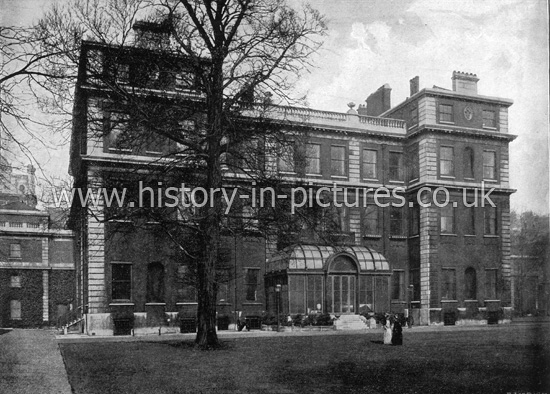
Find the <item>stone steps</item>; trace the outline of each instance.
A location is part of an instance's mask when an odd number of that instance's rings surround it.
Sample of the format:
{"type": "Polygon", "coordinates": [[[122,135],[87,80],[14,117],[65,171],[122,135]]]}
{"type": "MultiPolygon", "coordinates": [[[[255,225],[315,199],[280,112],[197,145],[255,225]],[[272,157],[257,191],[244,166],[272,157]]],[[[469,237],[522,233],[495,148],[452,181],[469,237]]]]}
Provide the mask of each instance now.
{"type": "Polygon", "coordinates": [[[363,316],[357,315],[341,315],[338,319],[334,321],[334,325],[336,330],[365,330],[369,328],[367,321],[363,316]]]}

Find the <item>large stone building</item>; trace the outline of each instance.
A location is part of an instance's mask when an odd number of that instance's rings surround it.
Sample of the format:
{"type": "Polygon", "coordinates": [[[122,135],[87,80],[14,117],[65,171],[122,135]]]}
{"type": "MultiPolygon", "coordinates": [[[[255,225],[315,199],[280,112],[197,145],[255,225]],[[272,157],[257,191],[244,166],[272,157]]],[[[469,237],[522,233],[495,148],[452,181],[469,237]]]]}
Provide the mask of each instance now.
{"type": "Polygon", "coordinates": [[[61,325],[73,306],[74,290],[73,236],[72,231],[62,229],[52,222],[48,212],[37,210],[34,183],[34,170],[31,165],[23,172],[13,169],[5,159],[1,158],[2,165],[0,200],[0,327],[36,327],[61,325]]]}
{"type": "MultiPolygon", "coordinates": [[[[345,113],[270,105],[266,114],[289,133],[307,129],[307,140],[296,140],[278,157],[268,156],[261,162],[266,171],[276,172],[286,185],[309,186],[315,193],[322,187],[338,186],[338,191],[328,190],[338,234],[329,242],[304,230],[292,240],[252,231],[224,235],[220,268],[228,279],[219,283],[218,306],[220,329],[245,317],[255,319],[279,305],[283,314],[328,313],[359,326],[365,320],[353,316],[409,310],[418,324],[459,324],[506,321],[510,307],[509,212],[508,144],[514,137],[508,131],[507,110],[513,101],[477,94],[477,76],[454,71],[452,89],[432,88],[419,90],[417,77],[411,81],[411,98],[391,108],[391,87],[384,85],[355,110],[353,103],[345,113]],[[446,189],[451,203],[439,208],[431,196],[438,187],[446,189]],[[495,206],[481,206],[481,188],[494,188],[490,196],[495,206]],[[388,191],[374,194],[378,187],[388,191]]],[[[153,222],[143,226],[121,224],[121,220],[108,220],[104,198],[86,206],[73,202],[71,222],[76,234],[77,301],[85,313],[85,332],[98,335],[119,332],[145,333],[172,324],[177,316],[193,319],[197,304],[193,284],[185,280],[190,270],[176,247],[153,222]]],[[[168,158],[179,148],[175,142],[155,140],[139,146],[117,144],[121,131],[111,126],[122,117],[131,117],[112,110],[113,100],[107,87],[97,83],[98,68],[101,75],[117,70],[109,77],[121,87],[150,99],[177,97],[198,112],[203,98],[199,87],[192,84],[182,58],[149,65],[143,62],[163,56],[144,47],[120,49],[92,42],[83,42],[76,94],[70,168],[77,187],[88,191],[135,173],[168,158]],[[138,53],[142,63],[127,63],[129,55],[138,53]],[[149,78],[138,85],[137,74],[149,78]]],[[[234,182],[237,174],[225,173],[227,183],[234,182]]],[[[444,199],[444,189],[437,196],[444,199]]]]}

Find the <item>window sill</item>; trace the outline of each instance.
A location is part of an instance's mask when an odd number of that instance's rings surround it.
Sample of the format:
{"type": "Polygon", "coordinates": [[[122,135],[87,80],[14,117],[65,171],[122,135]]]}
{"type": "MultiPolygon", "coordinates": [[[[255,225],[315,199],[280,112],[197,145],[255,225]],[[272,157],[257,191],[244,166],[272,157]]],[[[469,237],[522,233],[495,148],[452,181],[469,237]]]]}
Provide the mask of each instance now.
{"type": "Polygon", "coordinates": [[[242,303],[243,306],[254,305],[263,305],[263,303],[258,301],[246,301],[242,303]]]}
{"type": "Polygon", "coordinates": [[[379,179],[375,178],[362,178],[363,181],[370,182],[380,182],[379,179]]]}
{"type": "Polygon", "coordinates": [[[488,130],[494,131],[498,131],[497,127],[488,126],[482,125],[482,128],[488,130]]]}
{"type": "Polygon", "coordinates": [[[456,179],[457,178],[453,175],[448,175],[442,174],[441,173],[440,178],[452,179],[456,179]]]}
{"type": "Polygon", "coordinates": [[[418,238],[421,236],[418,234],[414,234],[416,235],[412,235],[407,238],[411,239],[418,238]]]}
{"type": "Polygon", "coordinates": [[[490,302],[501,302],[501,300],[499,299],[485,299],[484,301],[485,303],[490,302]]]}
{"type": "Polygon", "coordinates": [[[498,180],[496,179],[485,179],[485,178],[481,181],[485,182],[496,183],[498,183],[498,180]]]}
{"type": "Polygon", "coordinates": [[[124,148],[108,148],[109,152],[124,153],[131,153],[132,151],[132,149],[124,148]]]}
{"type": "Polygon", "coordinates": [[[485,235],[482,237],[487,238],[499,238],[499,235],[485,235]]]}
{"type": "Polygon", "coordinates": [[[176,302],[176,305],[198,305],[198,302],[176,302]]]}
{"type": "Polygon", "coordinates": [[[456,123],[453,121],[445,121],[439,120],[439,123],[442,124],[454,125],[456,123]]]}
{"type": "Polygon", "coordinates": [[[468,299],[463,301],[466,303],[478,303],[478,300],[476,299],[468,299]]]}
{"type": "Polygon", "coordinates": [[[367,235],[363,235],[363,239],[377,239],[381,238],[381,235],[371,234],[365,234],[367,235]]]}
{"type": "Polygon", "coordinates": [[[136,305],[132,302],[128,301],[129,302],[121,301],[114,301],[110,303],[109,302],[109,306],[133,306],[136,305]]]}
{"type": "Polygon", "coordinates": [[[344,179],[342,180],[348,179],[348,176],[346,175],[331,175],[331,178],[338,179],[344,179]]]}
{"type": "Polygon", "coordinates": [[[403,235],[392,235],[388,238],[396,240],[406,240],[407,238],[407,236],[403,235]]]}
{"type": "Polygon", "coordinates": [[[464,237],[470,238],[474,238],[478,235],[472,234],[464,234],[464,237]]]}
{"type": "Polygon", "coordinates": [[[166,303],[164,302],[149,302],[144,304],[146,305],[144,306],[166,306],[166,303]]]}
{"type": "Polygon", "coordinates": [[[404,184],[406,183],[402,180],[389,180],[390,183],[403,184],[404,184]]]}
{"type": "Polygon", "coordinates": [[[317,177],[321,178],[322,176],[322,174],[306,173],[305,176],[312,177],[317,177]]]}
{"type": "Polygon", "coordinates": [[[281,175],[291,176],[295,176],[298,174],[294,171],[279,171],[280,176],[281,175]]]}
{"type": "Polygon", "coordinates": [[[442,236],[457,237],[458,235],[454,233],[440,233],[441,237],[442,236]]]}
{"type": "Polygon", "coordinates": [[[458,300],[453,300],[455,299],[451,300],[447,299],[443,300],[442,298],[441,303],[458,303],[458,300]]]}

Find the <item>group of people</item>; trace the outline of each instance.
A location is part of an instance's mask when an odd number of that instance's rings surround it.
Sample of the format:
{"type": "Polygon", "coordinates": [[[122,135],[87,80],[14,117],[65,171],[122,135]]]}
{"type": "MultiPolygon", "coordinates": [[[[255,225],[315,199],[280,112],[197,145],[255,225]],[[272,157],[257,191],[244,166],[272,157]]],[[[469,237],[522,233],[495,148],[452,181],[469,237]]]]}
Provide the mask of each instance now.
{"type": "Polygon", "coordinates": [[[402,326],[398,315],[385,314],[385,321],[383,325],[384,331],[384,344],[389,345],[394,345],[394,346],[403,344],[403,339],[402,326]]]}

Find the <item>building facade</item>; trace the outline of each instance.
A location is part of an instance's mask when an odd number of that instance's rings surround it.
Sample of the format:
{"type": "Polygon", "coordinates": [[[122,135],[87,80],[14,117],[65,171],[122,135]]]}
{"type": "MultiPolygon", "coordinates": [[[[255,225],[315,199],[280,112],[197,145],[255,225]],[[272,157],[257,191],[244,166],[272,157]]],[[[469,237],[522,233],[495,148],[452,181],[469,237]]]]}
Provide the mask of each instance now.
{"type": "MultiPolygon", "coordinates": [[[[411,80],[411,98],[391,108],[391,87],[384,85],[356,110],[351,102],[346,113],[270,105],[266,115],[291,134],[306,129],[307,140],[291,141],[278,156],[266,154],[261,163],[266,172],[276,173],[286,186],[307,186],[312,194],[321,196],[322,203],[316,202],[320,217],[329,217],[332,237],[326,239],[316,234],[321,222],[310,228],[304,225],[291,234],[266,234],[255,230],[224,234],[219,261],[218,306],[219,328],[226,328],[247,317],[255,325],[262,315],[273,313],[278,305],[283,315],[329,314],[334,317],[410,312],[417,324],[461,324],[506,321],[510,313],[509,211],[508,144],[515,137],[508,132],[507,113],[511,100],[478,95],[475,75],[454,72],[452,90],[436,88],[418,90],[418,79],[411,80]],[[480,206],[482,189],[493,189],[490,196],[495,206],[480,206]],[[433,192],[440,187],[438,197],[448,197],[450,204],[434,205],[433,192]]],[[[155,221],[140,226],[109,218],[104,197],[86,206],[72,205],[71,224],[76,234],[77,303],[84,312],[86,333],[93,334],[160,332],[194,319],[197,303],[188,262],[155,221]]],[[[120,142],[116,120],[132,116],[114,111],[107,87],[98,88],[90,64],[103,75],[117,69],[111,76],[122,87],[149,99],[177,97],[196,111],[201,106],[202,95],[183,65],[185,59],[174,59],[149,67],[129,64],[109,46],[84,41],[76,93],[71,152],[71,171],[77,187],[88,191],[128,177],[130,173],[146,174],[148,167],[177,153],[179,146],[175,142],[155,140],[138,146],[120,142]],[[138,84],[137,75],[147,70],[146,83],[138,84]]],[[[248,182],[237,174],[225,171],[225,184],[248,182]]],[[[125,52],[142,51],[141,59],[151,59],[151,48],[125,48],[125,52]]],[[[253,119],[255,112],[251,109],[243,115],[253,119]]]]}

